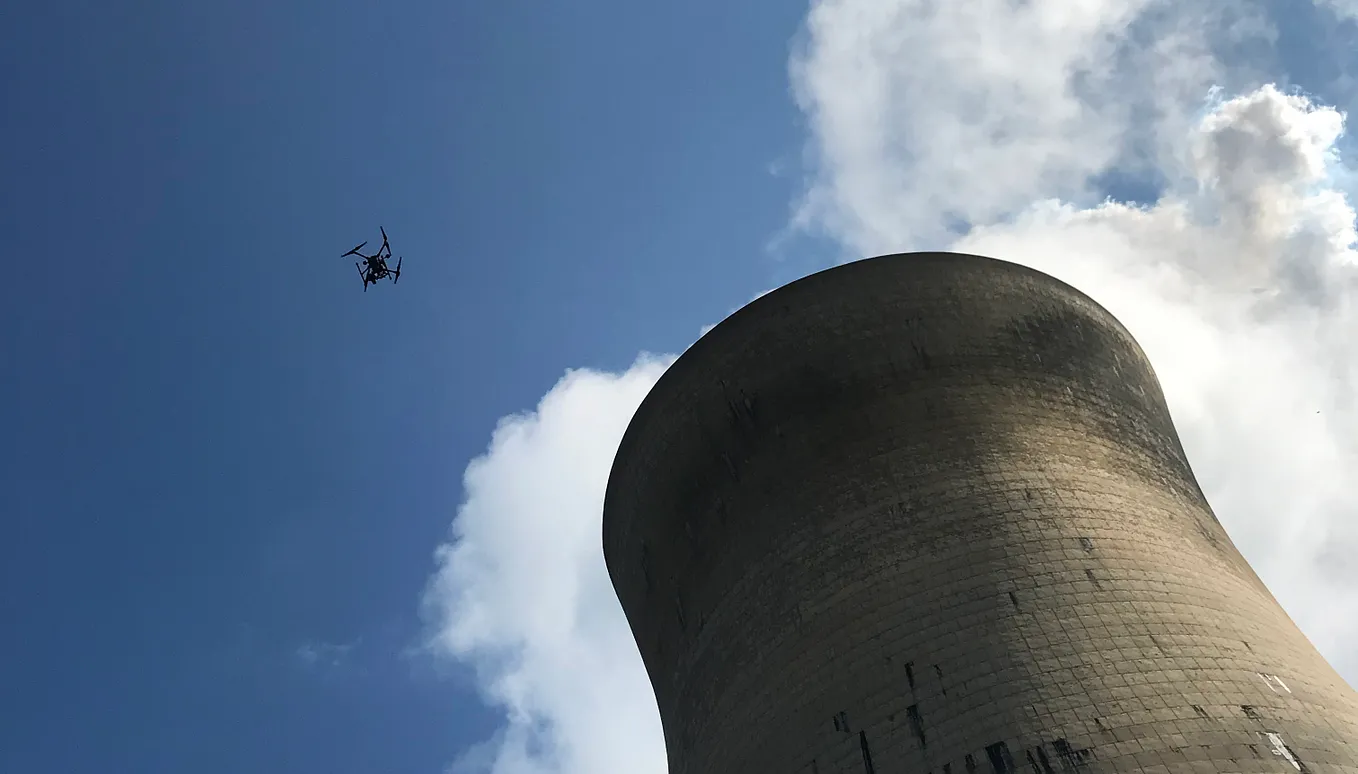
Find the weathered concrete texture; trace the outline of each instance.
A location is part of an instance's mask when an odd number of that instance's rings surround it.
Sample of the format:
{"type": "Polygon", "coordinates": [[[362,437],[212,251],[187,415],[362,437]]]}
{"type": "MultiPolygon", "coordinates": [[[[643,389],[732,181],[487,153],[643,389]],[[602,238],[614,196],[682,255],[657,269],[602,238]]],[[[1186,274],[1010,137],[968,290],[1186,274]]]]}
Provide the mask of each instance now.
{"type": "Polygon", "coordinates": [[[1285,614],[1227,537],[1194,481],[1149,362],[1126,330],[1095,302],[1049,276],[975,255],[919,254],[870,259],[807,277],[753,302],[703,337],[668,371],[639,409],[619,450],[607,492],[603,530],[606,562],[649,672],[665,728],[671,774],[790,774],[1031,772],[1358,772],[1358,698],[1285,614]]]}

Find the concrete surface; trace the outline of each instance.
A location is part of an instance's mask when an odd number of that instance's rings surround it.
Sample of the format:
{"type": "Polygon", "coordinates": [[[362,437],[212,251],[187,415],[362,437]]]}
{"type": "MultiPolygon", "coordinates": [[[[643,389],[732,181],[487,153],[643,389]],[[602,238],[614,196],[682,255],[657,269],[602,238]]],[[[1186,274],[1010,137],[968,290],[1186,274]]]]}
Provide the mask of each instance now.
{"type": "Polygon", "coordinates": [[[1294,625],[1230,541],[1205,500],[1185,458],[1150,364],[1128,332],[1101,307],[1074,289],[1038,272],[989,258],[936,253],[878,257],[814,274],[758,299],[710,331],[672,366],[640,407],[618,451],[606,496],[603,537],[608,568],[652,680],[665,730],[670,774],[848,774],[1008,772],[1358,772],[1358,697],[1294,625]]]}

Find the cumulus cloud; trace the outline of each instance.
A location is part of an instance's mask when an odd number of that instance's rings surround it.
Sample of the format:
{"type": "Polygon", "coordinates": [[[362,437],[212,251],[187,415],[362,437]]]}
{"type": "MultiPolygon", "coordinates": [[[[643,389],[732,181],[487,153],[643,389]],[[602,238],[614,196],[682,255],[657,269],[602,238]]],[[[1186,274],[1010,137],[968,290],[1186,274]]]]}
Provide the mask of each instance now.
{"type": "Polygon", "coordinates": [[[1095,0],[1018,3],[1002,0],[967,2],[825,0],[813,4],[792,70],[795,95],[815,130],[812,152],[827,173],[818,177],[796,214],[801,225],[819,225],[858,252],[939,246],[957,227],[1000,219],[1027,207],[1037,194],[1082,202],[1098,198],[1099,173],[1114,169],[1152,173],[1175,153],[1207,87],[1228,76],[1213,49],[1232,50],[1249,38],[1268,38],[1267,28],[1235,5],[1184,0],[1095,0]]]}
{"type": "Polygon", "coordinates": [[[494,740],[473,750],[454,766],[455,773],[532,774],[554,772],[664,774],[663,734],[648,677],[608,577],[601,550],[601,513],[608,475],[617,446],[635,409],[673,358],[642,356],[622,374],[572,370],[546,394],[534,411],[501,419],[486,453],[469,464],[464,475],[465,500],[454,523],[451,542],[437,550],[438,571],[425,595],[425,616],[434,626],[432,648],[474,666],[487,701],[506,712],[506,726],[494,740]]]}
{"type": "MultiPolygon", "coordinates": [[[[1156,366],[1193,466],[1223,524],[1299,625],[1352,683],[1358,680],[1358,523],[1358,495],[1345,483],[1358,464],[1353,370],[1358,365],[1354,211],[1333,178],[1344,115],[1282,90],[1237,64],[1241,48],[1269,42],[1268,20],[1243,3],[1088,0],[940,2],[921,0],[816,0],[789,68],[795,95],[809,122],[813,169],[793,222],[837,239],[846,258],[913,249],[953,249],[1015,260],[1059,277],[1099,299],[1135,333],[1156,366]],[[1158,191],[1141,205],[1105,200],[1110,180],[1136,178],[1158,191]]],[[[503,419],[486,453],[465,470],[466,495],[424,601],[434,650],[474,666],[488,702],[506,713],[504,730],[458,762],[457,774],[628,774],[665,771],[664,746],[651,688],[608,580],[600,548],[601,505],[612,455],[632,412],[671,358],[643,358],[622,374],[571,371],[531,413],[503,419]]]]}
{"type": "Polygon", "coordinates": [[[1358,0],[1315,0],[1315,5],[1320,8],[1332,11],[1339,20],[1358,20],[1358,0]]]}
{"type": "MultiPolygon", "coordinates": [[[[1071,115],[1086,103],[1077,86],[1091,57],[1101,80],[1139,100],[1162,79],[1120,69],[1118,50],[1134,27],[1121,3],[999,3],[992,10],[1031,39],[997,41],[1009,66],[998,77],[975,70],[951,78],[924,66],[945,85],[924,85],[928,77],[905,71],[912,58],[892,56],[906,9],[925,15],[918,3],[875,4],[828,0],[816,5],[794,72],[822,157],[800,217],[839,236],[855,256],[930,246],[986,254],[1025,264],[1067,281],[1102,302],[1132,330],[1156,366],[1193,465],[1229,533],[1302,628],[1350,681],[1358,681],[1358,571],[1341,569],[1358,548],[1352,517],[1358,500],[1345,481],[1358,464],[1354,442],[1355,292],[1354,211],[1331,177],[1346,116],[1266,83],[1230,97],[1213,85],[1225,76],[1219,60],[1199,56],[1170,79],[1177,87],[1149,100],[1162,106],[1139,125],[1116,103],[1095,102],[1083,124],[1043,121],[1041,114],[1071,115]],[[1053,145],[1027,138],[1005,150],[977,132],[977,119],[954,107],[928,104],[936,91],[957,84],[964,93],[995,94],[997,85],[1024,78],[1020,60],[1036,56],[1043,72],[1065,74],[1032,93],[1000,89],[995,126],[1031,122],[1053,145]],[[1151,205],[1084,201],[1092,186],[1148,136],[1162,193],[1151,205]],[[1073,32],[1049,20],[1075,6],[1086,13],[1073,32]],[[949,218],[972,225],[962,237],[947,238],[942,228],[949,218]],[[849,81],[867,83],[865,90],[834,87],[849,81]]],[[[1152,24],[1185,31],[1176,48],[1209,52],[1217,23],[1185,4],[1188,20],[1156,17],[1152,24]]],[[[952,43],[928,35],[955,26],[941,13],[908,33],[914,47],[949,49],[952,43]]],[[[1235,29],[1262,30],[1256,19],[1235,29]]]]}
{"type": "Polygon", "coordinates": [[[978,229],[955,245],[959,250],[999,256],[1035,267],[1073,284],[1099,300],[1135,334],[1156,367],[1187,451],[1211,503],[1236,543],[1306,633],[1350,681],[1358,682],[1358,567],[1344,558],[1358,550],[1352,523],[1358,501],[1348,481],[1358,462],[1358,416],[1353,409],[1356,324],[1353,211],[1341,193],[1325,187],[1325,157],[1343,122],[1338,113],[1267,87],[1219,105],[1200,125],[1194,155],[1198,190],[1166,193],[1152,208],[1138,208],[1111,202],[1086,210],[1048,200],[1033,206],[1011,222],[978,229]]]}

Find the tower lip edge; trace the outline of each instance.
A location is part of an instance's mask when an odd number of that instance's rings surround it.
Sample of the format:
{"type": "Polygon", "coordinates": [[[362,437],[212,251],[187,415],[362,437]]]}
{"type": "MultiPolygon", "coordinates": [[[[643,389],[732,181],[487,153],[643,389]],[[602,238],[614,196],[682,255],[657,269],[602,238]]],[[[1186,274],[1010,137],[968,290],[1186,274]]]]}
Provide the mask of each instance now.
{"type": "Polygon", "coordinates": [[[745,321],[762,314],[764,310],[780,303],[788,294],[826,281],[830,276],[841,277],[847,273],[876,268],[887,262],[906,260],[913,263],[944,260],[975,265],[1000,273],[1018,274],[1043,283],[1090,306],[1127,337],[1140,352],[1140,344],[1122,322],[1098,301],[1074,286],[1047,273],[1021,263],[974,253],[942,250],[922,250],[879,254],[820,269],[779,286],[757,297],[729,314],[686,348],[665,370],[648,392],[630,418],[611,462],[603,503],[600,535],[605,560],[612,581],[612,566],[609,549],[616,519],[611,519],[618,481],[625,474],[628,458],[634,455],[651,416],[662,409],[669,396],[669,386],[703,365],[703,353],[721,345],[724,339],[745,321]]]}

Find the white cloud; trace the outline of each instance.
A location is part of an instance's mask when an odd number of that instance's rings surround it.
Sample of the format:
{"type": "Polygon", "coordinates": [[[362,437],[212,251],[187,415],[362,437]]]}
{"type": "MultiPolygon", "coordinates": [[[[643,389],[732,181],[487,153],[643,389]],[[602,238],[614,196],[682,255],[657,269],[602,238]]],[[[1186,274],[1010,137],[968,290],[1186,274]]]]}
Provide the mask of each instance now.
{"type": "Polygon", "coordinates": [[[1340,20],[1358,20],[1358,0],[1314,0],[1315,5],[1319,8],[1330,10],[1340,20]]]}
{"type": "Polygon", "coordinates": [[[602,555],[601,515],[605,488],[614,453],[633,412],[672,359],[643,356],[623,374],[572,370],[542,399],[535,412],[504,418],[495,431],[488,452],[468,465],[464,480],[466,499],[454,523],[452,542],[438,550],[438,571],[425,596],[426,616],[435,627],[434,650],[471,663],[488,701],[506,712],[507,729],[491,744],[477,749],[457,764],[455,771],[530,774],[553,772],[663,774],[665,767],[659,717],[646,672],[610,582],[602,555]]]}
{"type": "Polygon", "coordinates": [[[1192,146],[1197,190],[1168,192],[1153,208],[1139,209],[1112,203],[1084,210],[1051,202],[1037,203],[1012,222],[979,229],[955,245],[960,250],[998,256],[1037,268],[1073,284],[1102,302],[1142,343],[1159,374],[1187,452],[1214,508],[1239,547],[1300,625],[1347,678],[1358,683],[1358,566],[1340,569],[1358,545],[1352,525],[1358,497],[1347,480],[1358,465],[1353,370],[1357,363],[1353,210],[1341,194],[1325,186],[1327,151],[1343,126],[1340,114],[1268,87],[1219,105],[1203,122],[1192,146]]]}
{"type": "MultiPolygon", "coordinates": [[[[1083,2],[1087,23],[1059,29],[1044,23],[1043,3],[988,7],[1027,39],[997,41],[1011,65],[994,77],[982,68],[947,77],[939,68],[918,65],[919,48],[951,49],[948,31],[961,22],[940,14],[910,31],[912,57],[894,57],[903,11],[921,3],[868,4],[828,0],[814,7],[807,49],[794,70],[824,157],[803,215],[843,239],[854,255],[893,252],[921,242],[1021,262],[1071,283],[1101,301],[1133,331],[1155,364],[1194,468],[1233,538],[1299,624],[1349,680],[1358,682],[1358,569],[1340,570],[1358,548],[1353,520],[1358,498],[1345,481],[1358,464],[1353,369],[1358,365],[1354,211],[1329,177],[1345,116],[1265,84],[1230,100],[1209,87],[1222,75],[1220,64],[1200,58],[1172,79],[1177,87],[1149,101],[1166,107],[1138,126],[1116,104],[1097,104],[1080,123],[1054,122],[1043,115],[1074,115],[1085,102],[1070,79],[1017,89],[995,86],[1026,78],[1022,57],[1044,73],[1072,72],[1071,62],[1103,61],[1095,70],[1135,100],[1161,84],[1098,59],[1127,31],[1124,4],[1083,2]],[[1155,165],[1167,189],[1152,207],[1083,202],[1090,182],[1144,136],[1156,138],[1155,165]],[[996,116],[974,119],[952,105],[964,97],[930,98],[954,86],[964,94],[988,94],[996,116]],[[1007,147],[987,143],[980,127],[1025,124],[1042,136],[1007,147]],[[968,236],[942,242],[941,224],[949,216],[978,225],[968,236]]],[[[1206,51],[1212,22],[1202,17],[1171,25],[1188,32],[1177,45],[1189,51],[1206,51]]],[[[989,4],[949,4],[973,10],[989,4]]]]}
{"type": "Polygon", "coordinates": [[[323,667],[336,668],[344,664],[354,649],[358,647],[361,641],[357,639],[347,643],[335,643],[320,641],[304,642],[294,650],[294,655],[305,667],[323,667]]]}
{"type": "MultiPolygon", "coordinates": [[[[816,171],[796,222],[834,236],[849,257],[911,249],[954,248],[1024,263],[1068,281],[1098,299],[1134,331],[1156,366],[1195,470],[1223,523],[1289,612],[1349,681],[1358,681],[1358,494],[1345,482],[1358,467],[1358,416],[1352,403],[1357,363],[1353,210],[1328,176],[1344,116],[1268,86],[1231,63],[1238,46],[1268,40],[1267,25],[1244,4],[1097,0],[934,2],[907,0],[817,0],[791,71],[798,100],[810,120],[816,171]],[[1098,180],[1110,170],[1150,173],[1165,188],[1158,201],[1142,208],[1100,201],[1098,180]],[[975,226],[962,238],[949,229],[957,221],[975,226]]],[[[506,712],[505,730],[459,763],[458,774],[629,774],[665,771],[664,744],[650,686],[605,571],[600,548],[601,504],[614,449],[632,413],[669,360],[644,358],[623,374],[571,371],[532,413],[503,420],[486,453],[466,469],[466,498],[425,599],[436,650],[474,665],[488,701],[506,712]]]]}
{"type": "Polygon", "coordinates": [[[951,218],[984,224],[1021,210],[1041,195],[1081,201],[1094,196],[1094,175],[1117,166],[1138,169],[1172,157],[1204,91],[1224,70],[1210,50],[1214,41],[1264,35],[1249,15],[1233,21],[1208,12],[1209,3],[1186,0],[1094,0],[1018,3],[1002,0],[968,2],[825,0],[813,4],[802,45],[791,66],[795,92],[815,131],[813,153],[831,174],[820,176],[797,213],[801,223],[818,223],[849,244],[853,255],[943,246],[951,218]]]}

